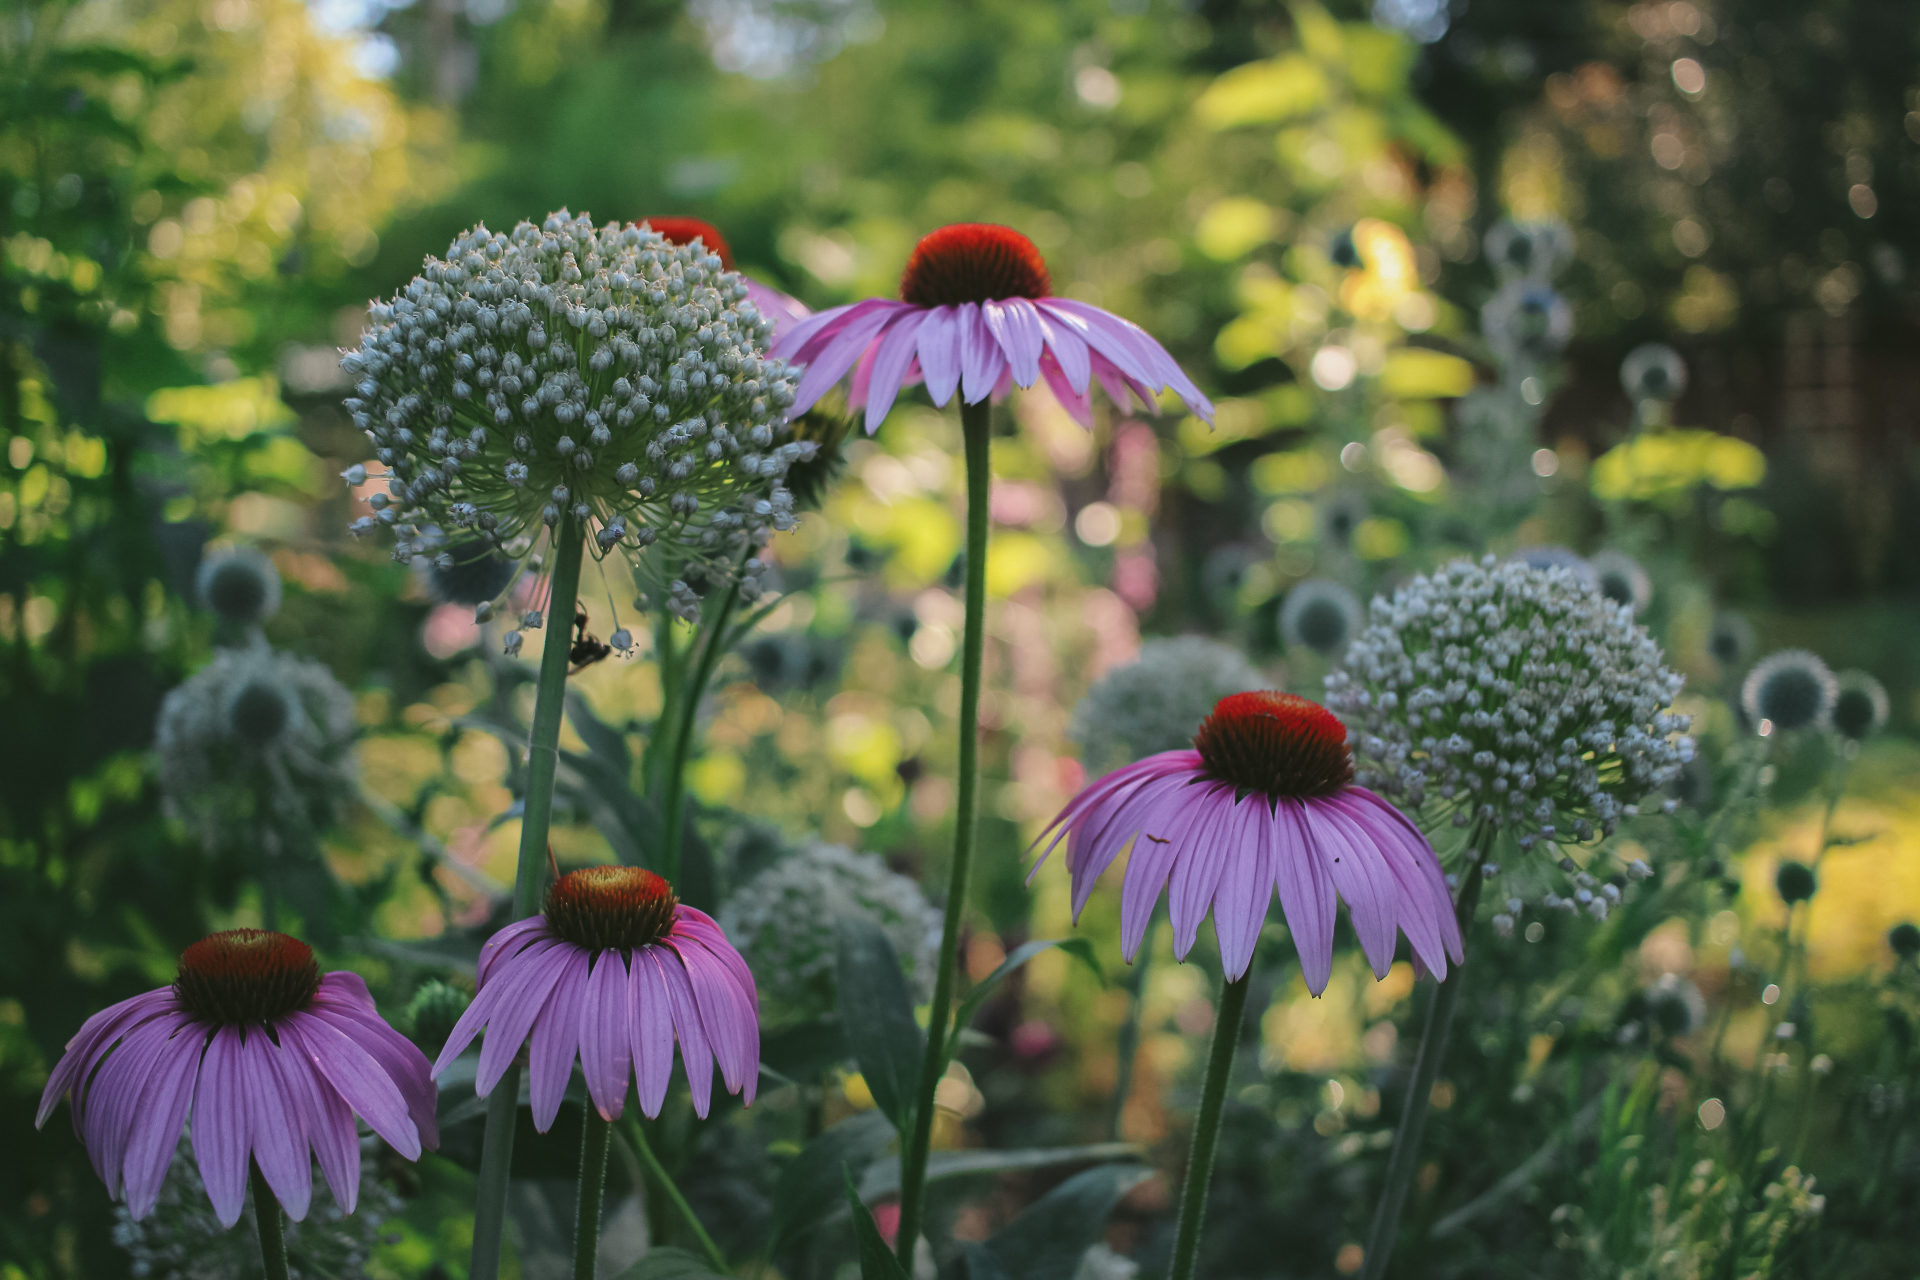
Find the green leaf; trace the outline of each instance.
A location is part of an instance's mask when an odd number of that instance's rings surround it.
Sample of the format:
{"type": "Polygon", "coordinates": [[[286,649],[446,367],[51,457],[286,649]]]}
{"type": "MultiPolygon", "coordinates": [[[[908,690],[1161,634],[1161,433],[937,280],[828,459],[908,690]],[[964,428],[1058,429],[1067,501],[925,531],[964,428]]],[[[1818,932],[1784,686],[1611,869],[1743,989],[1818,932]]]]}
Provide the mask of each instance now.
{"type": "Polygon", "coordinates": [[[681,1249],[661,1246],[652,1248],[618,1276],[616,1280],[723,1280],[699,1256],[681,1249]]]}
{"type": "Polygon", "coordinates": [[[956,1051],[961,1034],[969,1026],[981,1007],[1005,978],[1037,955],[1056,947],[1074,956],[1089,968],[1097,979],[1104,985],[1104,973],[1090,941],[1082,936],[1064,939],[1031,941],[1017,948],[993,971],[972,988],[959,1006],[948,1041],[947,1054],[950,1059],[956,1051]]]}
{"type": "Polygon", "coordinates": [[[838,1196],[831,1174],[850,1165],[861,1170],[874,1160],[895,1136],[890,1121],[878,1111],[867,1111],[846,1119],[813,1138],[785,1168],[774,1188],[768,1242],[769,1254],[776,1253],[781,1245],[819,1224],[829,1215],[838,1196]]]}
{"type": "MultiPolygon", "coordinates": [[[[929,1183],[946,1179],[1038,1169],[1061,1165],[1145,1159],[1145,1152],[1136,1144],[1121,1141],[1079,1146],[1035,1149],[941,1151],[930,1154],[925,1177],[929,1183]]],[[[898,1193],[900,1189],[900,1165],[898,1159],[875,1160],[860,1183],[863,1197],[871,1202],[898,1193]]]]}
{"type": "Polygon", "coordinates": [[[882,1237],[867,1205],[860,1199],[850,1171],[843,1166],[845,1189],[858,1243],[862,1280],[909,1280],[906,1272],[882,1237]]]}
{"type": "MultiPolygon", "coordinates": [[[[1101,1240],[1109,1216],[1122,1197],[1154,1173],[1142,1165],[1105,1165],[1076,1174],[1037,1201],[988,1241],[983,1249],[1011,1280],[1072,1280],[1086,1251],[1101,1240]]],[[[986,1280],[980,1271],[974,1271],[974,1280],[986,1280]]]]}
{"type": "Polygon", "coordinates": [[[925,1051],[925,1037],[914,1017],[912,999],[894,948],[882,929],[870,919],[855,917],[840,922],[837,941],[837,982],[841,1021],[866,1083],[880,1109],[903,1135],[911,1129],[914,1092],[925,1051]]]}

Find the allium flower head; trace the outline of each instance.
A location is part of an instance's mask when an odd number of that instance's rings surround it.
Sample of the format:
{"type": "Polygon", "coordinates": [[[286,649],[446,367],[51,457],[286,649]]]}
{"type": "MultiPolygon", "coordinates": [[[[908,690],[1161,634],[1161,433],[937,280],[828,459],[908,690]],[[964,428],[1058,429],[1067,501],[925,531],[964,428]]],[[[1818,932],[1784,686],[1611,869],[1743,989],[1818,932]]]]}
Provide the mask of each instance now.
{"type": "Polygon", "coordinates": [[[240,548],[203,560],[197,576],[197,592],[202,605],[224,622],[241,627],[256,626],[276,614],[281,603],[282,583],[278,572],[266,556],[251,548],[240,548]]]}
{"type": "Polygon", "coordinates": [[[1289,649],[1304,648],[1326,656],[1336,656],[1350,642],[1362,623],[1362,607],[1353,592],[1340,583],[1327,579],[1308,579],[1297,584],[1288,591],[1280,607],[1279,628],[1282,641],[1289,649]]]}
{"type": "MultiPolygon", "coordinates": [[[[698,218],[682,216],[657,216],[644,219],[639,225],[657,232],[671,245],[691,245],[698,241],[709,252],[719,257],[724,271],[738,271],[728,242],[716,227],[698,218]]],[[[808,315],[810,311],[797,300],[754,279],[743,274],[748,298],[764,317],[772,321],[776,335],[787,327],[808,315]]]]}
{"type": "Polygon", "coordinates": [[[1849,740],[1860,741],[1872,736],[1884,728],[1890,713],[1890,701],[1883,685],[1872,675],[1863,671],[1848,671],[1837,676],[1838,688],[1830,718],[1834,729],[1849,740]]]}
{"type": "Polygon", "coordinates": [[[1633,618],[1567,569],[1541,569],[1488,557],[1481,562],[1457,561],[1372,603],[1369,623],[1327,680],[1328,703],[1355,724],[1361,781],[1416,806],[1436,797],[1454,810],[1455,825],[1488,824],[1512,831],[1523,849],[1545,841],[1586,840],[1636,812],[1639,800],[1667,784],[1694,753],[1686,716],[1669,711],[1684,679],[1666,667],[1661,649],[1633,618]]]}
{"type": "Polygon", "coordinates": [[[1517,278],[1497,291],[1481,310],[1482,332],[1497,358],[1506,363],[1543,361],[1557,354],[1572,336],[1573,318],[1571,308],[1560,294],[1545,284],[1517,278]]]}
{"type": "Polygon", "coordinates": [[[812,842],[786,856],[736,890],[720,908],[720,928],[736,943],[755,977],[767,1013],[782,1021],[803,1020],[831,1012],[836,1006],[836,950],[839,922],[852,918],[870,919],[888,936],[913,986],[925,997],[932,989],[941,918],[912,879],[891,872],[878,855],[856,853],[840,845],[812,842]]]}
{"type": "Polygon", "coordinates": [[[1189,747],[1194,734],[1222,697],[1263,687],[1268,681],[1239,650],[1200,636],[1147,639],[1134,662],[1110,670],[1097,679],[1075,708],[1069,732],[1089,767],[1100,772],[1157,753],[1189,747]]]}
{"type": "Polygon", "coordinates": [[[1565,569],[1585,585],[1599,586],[1592,563],[1567,547],[1551,544],[1538,544],[1519,548],[1511,554],[1510,559],[1538,570],[1565,569]]]}
{"type": "Polygon", "coordinates": [[[1636,561],[1622,552],[1609,549],[1597,553],[1587,561],[1599,592],[1615,604],[1625,605],[1637,615],[1651,603],[1653,592],[1652,580],[1636,561]]]}
{"type": "Polygon", "coordinates": [[[869,299],[814,315],[781,333],[774,352],[805,368],[793,409],[801,413],[852,370],[851,405],[865,409],[867,432],[876,430],[905,386],[924,380],[935,405],[945,405],[957,389],[969,405],[1045,379],[1056,397],[1080,422],[1091,423],[1090,385],[1096,378],[1116,405],[1126,406],[1131,395],[1152,411],[1159,391],[1170,388],[1197,414],[1211,422],[1214,408],[1159,344],[1140,327],[1087,303],[1053,296],[1045,262],[1029,238],[1004,226],[956,223],[922,238],[909,258],[900,286],[901,300],[869,299]]]}
{"type": "Polygon", "coordinates": [[[1787,649],[1774,652],[1749,671],[1741,690],[1741,706],[1752,721],[1769,721],[1774,732],[1828,728],[1839,689],[1838,682],[1822,658],[1804,649],[1787,649]]]}
{"type": "Polygon", "coordinates": [[[489,1093],[524,1046],[528,1053],[530,1090],[535,1128],[544,1133],[556,1118],[577,1056],[592,1104],[604,1119],[619,1118],[632,1080],[638,1083],[640,1106],[648,1117],[659,1115],[671,1078],[675,1042],[679,1045],[697,1115],[707,1116],[716,1061],[727,1089],[751,1103],[758,1084],[759,1047],[755,986],[747,965],[710,916],[679,903],[665,880],[647,870],[625,866],[594,866],[563,875],[548,891],[544,913],[516,922],[497,932],[482,949],[477,972],[478,994],[459,1020],[433,1066],[438,1077],[485,1028],[475,1084],[478,1095],[489,1093]]]}
{"type": "Polygon", "coordinates": [[[1620,371],[1621,383],[1628,397],[1636,403],[1646,400],[1670,402],[1679,398],[1687,384],[1687,370],[1684,361],[1673,348],[1661,343],[1647,343],[1634,348],[1623,360],[1620,371]]]}
{"type": "Polygon", "coordinates": [[[519,560],[547,530],[571,520],[596,556],[658,544],[670,559],[703,562],[717,577],[748,548],[792,524],[792,499],[782,479],[814,447],[788,440],[785,421],[794,383],[783,362],[766,358],[772,323],[754,307],[747,284],[704,245],[672,245],[656,231],[612,223],[600,228],[562,211],[538,226],[523,221],[509,236],[474,227],[393,299],[375,304],[361,346],[342,361],[356,385],[347,406],[388,469],[388,492],[372,499],[379,512],[358,528],[393,527],[396,559],[411,559],[426,529],[482,539],[519,560]]]}
{"type": "Polygon", "coordinates": [[[1162,889],[1168,888],[1176,957],[1185,959],[1204,917],[1212,911],[1226,977],[1234,981],[1246,972],[1276,889],[1310,989],[1317,996],[1330,980],[1336,900],[1345,899],[1353,928],[1376,975],[1384,976],[1393,959],[1396,929],[1405,934],[1419,963],[1440,978],[1464,955],[1451,899],[1436,855],[1415,826],[1373,792],[1355,784],[1344,725],[1323,707],[1293,695],[1260,691],[1223,698],[1195,734],[1193,750],[1165,751],[1108,774],[1081,791],[1039,837],[1046,844],[1033,874],[1056,845],[1066,840],[1076,919],[1100,875],[1131,844],[1121,901],[1123,956],[1133,960],[1162,889]]]}
{"type": "Polygon", "coordinates": [[[1484,243],[1487,257],[1502,280],[1550,280],[1572,257],[1574,240],[1566,224],[1556,221],[1534,222],[1514,222],[1502,220],[1489,229],[1484,243]]]}
{"type": "Polygon", "coordinates": [[[355,730],[352,697],[322,664],[260,646],[218,651],[210,663],[164,698],[155,732],[160,781],[168,810],[212,850],[256,849],[273,854],[334,823],[357,785],[351,749],[355,730]]]}
{"type": "Polygon", "coordinates": [[[379,1018],[363,979],[349,972],[321,973],[307,944],[283,934],[244,928],[211,935],[185,950],[175,984],[112,1005],[85,1022],[48,1079],[35,1124],[43,1126],[62,1097],[69,1097],[75,1128],[109,1191],[137,1221],[153,1210],[182,1128],[190,1115],[194,1156],[220,1224],[230,1229],[241,1215],[251,1165],[257,1165],[290,1218],[303,1220],[312,1197],[311,1161],[316,1157],[335,1199],[349,1214],[356,1206],[361,1166],[356,1116],[410,1161],[437,1144],[436,1095],[423,1054],[379,1018]]]}

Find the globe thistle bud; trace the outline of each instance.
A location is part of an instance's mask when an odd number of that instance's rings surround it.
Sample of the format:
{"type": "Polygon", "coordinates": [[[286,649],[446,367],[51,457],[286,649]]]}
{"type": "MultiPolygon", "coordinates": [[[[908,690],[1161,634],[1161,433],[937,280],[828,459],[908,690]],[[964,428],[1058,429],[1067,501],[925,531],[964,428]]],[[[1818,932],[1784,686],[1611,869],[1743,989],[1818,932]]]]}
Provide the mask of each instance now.
{"type": "Polygon", "coordinates": [[[1911,962],[1920,956],[1920,927],[1911,922],[1902,922],[1893,926],[1888,933],[1888,944],[1900,960],[1911,962]]]}
{"type": "Polygon", "coordinates": [[[1687,370],[1684,361],[1672,347],[1659,343],[1648,343],[1634,348],[1623,360],[1620,371],[1621,384],[1630,400],[1636,403],[1649,400],[1665,403],[1677,400],[1684,391],[1687,384],[1687,370]]]}
{"type": "Polygon", "coordinates": [[[1488,229],[1484,244],[1487,258],[1503,281],[1548,281],[1572,259],[1573,239],[1570,229],[1559,221],[1517,222],[1503,220],[1488,229]]]}
{"type": "Polygon", "coordinates": [[[1649,1026],[1667,1037],[1683,1037],[1705,1025],[1707,1015],[1706,1002],[1697,986],[1676,974],[1668,973],[1661,975],[1641,993],[1638,1003],[1649,1026]]]}
{"type": "Polygon", "coordinates": [[[1504,364],[1538,364],[1558,354],[1572,336],[1573,320],[1571,308],[1559,293],[1546,284],[1517,279],[1497,291],[1481,310],[1482,331],[1495,356],[1504,364]]]}
{"type": "Polygon", "coordinates": [[[155,730],[161,787],[167,810],[212,852],[276,853],[297,847],[335,822],[356,788],[352,746],[355,731],[352,698],[323,665],[261,646],[219,651],[208,665],[165,697],[155,730]]]}
{"type": "Polygon", "coordinates": [[[1477,564],[1460,560],[1372,602],[1367,623],[1327,681],[1327,703],[1353,726],[1359,781],[1413,807],[1432,801],[1471,823],[1511,831],[1522,850],[1611,833],[1643,799],[1668,784],[1694,752],[1686,717],[1670,710],[1684,679],[1666,667],[1659,645],[1622,610],[1567,568],[1542,569],[1489,557],[1477,564]]]}
{"type": "Polygon", "coordinates": [[[1890,715],[1890,701],[1883,685],[1874,676],[1862,671],[1847,671],[1837,677],[1837,692],[1830,717],[1833,728],[1845,738],[1857,742],[1872,736],[1884,727],[1890,715]]]}
{"type": "Polygon", "coordinates": [[[471,997],[466,991],[436,979],[429,979],[417,989],[403,1012],[401,1023],[413,1040],[430,1056],[437,1054],[451,1034],[460,1017],[471,1002],[471,997]]]}
{"type": "Polygon", "coordinates": [[[781,405],[792,403],[797,375],[768,355],[772,324],[745,301],[744,283],[710,254],[671,244],[650,228],[592,222],[563,211],[503,235],[479,226],[461,235],[406,288],[373,308],[371,325],[345,363],[357,372],[356,397],[378,455],[390,459],[395,525],[474,529],[497,551],[517,559],[530,554],[544,531],[584,538],[596,556],[644,541],[606,534],[619,526],[643,529],[673,564],[697,560],[718,577],[786,518],[776,504],[792,455],[781,405]]]}
{"type": "Polygon", "coordinates": [[[1189,748],[1197,730],[1223,696],[1268,687],[1270,683],[1238,650],[1200,636],[1148,639],[1133,663],[1110,670],[1093,683],[1074,711],[1068,735],[1081,746],[1083,759],[1090,771],[1102,772],[1159,752],[1189,748]]]}
{"type": "Polygon", "coordinates": [[[1737,670],[1748,660],[1755,646],[1755,637],[1752,626],[1739,614],[1723,611],[1715,616],[1708,635],[1706,645],[1709,656],[1725,671],[1737,670]]]}
{"type": "Polygon", "coordinates": [[[931,992],[941,919],[914,881],[891,872],[877,855],[855,853],[839,845],[813,842],[787,855],[748,881],[721,906],[717,921],[745,958],[758,986],[764,1017],[776,1023],[802,1021],[834,1010],[837,922],[850,918],[870,919],[886,933],[921,999],[931,992]]]}
{"type": "Polygon", "coordinates": [[[1653,590],[1651,579],[1637,562],[1623,553],[1609,549],[1596,553],[1588,562],[1598,589],[1608,600],[1627,607],[1637,614],[1645,610],[1652,600],[1653,590]]]}
{"type": "Polygon", "coordinates": [[[1791,905],[1810,899],[1817,890],[1817,878],[1812,868],[1800,862],[1789,860],[1781,863],[1776,872],[1775,886],[1783,901],[1791,905]]]}
{"type": "Polygon", "coordinates": [[[1838,692],[1838,683],[1824,661],[1809,651],[1798,649],[1777,650],[1753,668],[1741,686],[1741,706],[1753,722],[1767,721],[1773,731],[1789,731],[1827,728],[1838,692]]]}
{"type": "Polygon", "coordinates": [[[1279,611],[1279,631],[1283,642],[1289,649],[1304,648],[1327,657],[1336,656],[1345,648],[1361,625],[1363,612],[1359,601],[1347,587],[1328,579],[1310,579],[1297,584],[1287,592],[1279,611]]]}
{"type": "Polygon", "coordinates": [[[1349,545],[1359,526],[1367,520],[1370,514],[1370,506],[1364,494],[1358,490],[1349,488],[1335,488],[1328,491],[1317,504],[1316,521],[1321,538],[1332,545],[1343,548],[1349,545]]]}
{"type": "Polygon", "coordinates": [[[255,627],[275,614],[281,602],[282,586],[279,573],[264,555],[250,548],[239,548],[203,561],[197,577],[197,593],[202,604],[225,624],[237,627],[255,627]]]}

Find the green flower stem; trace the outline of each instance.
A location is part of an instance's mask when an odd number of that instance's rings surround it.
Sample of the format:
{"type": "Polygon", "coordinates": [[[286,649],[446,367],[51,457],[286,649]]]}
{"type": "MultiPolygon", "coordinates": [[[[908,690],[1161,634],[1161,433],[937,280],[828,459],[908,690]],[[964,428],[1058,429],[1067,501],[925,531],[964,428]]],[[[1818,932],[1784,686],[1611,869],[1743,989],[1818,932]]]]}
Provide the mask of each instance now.
{"type": "MultiPolygon", "coordinates": [[[[1366,1244],[1361,1280],[1382,1280],[1392,1257],[1404,1204],[1416,1167],[1433,1087],[1444,1054],[1464,980],[1465,964],[1456,965],[1432,996],[1416,1055],[1413,1075],[1391,1149],[1385,1182],[1366,1244]]],[[[1463,872],[1465,879],[1456,908],[1456,917],[1464,943],[1474,918],[1484,879],[1481,868],[1495,833],[1492,827],[1484,827],[1478,832],[1463,872]]]]}
{"type": "MultiPolygon", "coordinates": [[[[536,912],[548,850],[554,785],[571,647],[568,640],[576,603],[584,549],[584,532],[569,515],[557,528],[553,541],[554,562],[528,759],[528,772],[512,913],[514,921],[536,912]]],[[[522,1066],[510,1065],[489,1096],[476,1200],[469,1280],[498,1280],[522,1066]]]]}
{"type": "Polygon", "coordinates": [[[577,1206],[575,1251],[573,1272],[574,1280],[594,1280],[611,1125],[589,1103],[584,1109],[584,1115],[577,1206]]]}
{"type": "Polygon", "coordinates": [[[254,1202],[254,1209],[266,1280],[288,1280],[288,1264],[283,1232],[281,1206],[256,1163],[251,1170],[251,1180],[254,1202]]]}
{"type": "Polygon", "coordinates": [[[1219,1002],[1212,1045],[1204,1083],[1200,1110],[1195,1122],[1181,1201],[1169,1280],[1190,1280],[1194,1276],[1223,1109],[1244,1014],[1251,973],[1224,984],[1219,1002]]]}
{"type": "Polygon", "coordinates": [[[652,1149],[645,1136],[644,1127],[630,1113],[627,1119],[627,1133],[645,1168],[665,1194],[698,1242],[715,1272],[724,1275],[728,1273],[728,1265],[724,1254],[703,1226],[652,1149]]]}
{"type": "Polygon", "coordinates": [[[712,618],[707,621],[705,641],[690,680],[685,683],[674,711],[677,721],[667,766],[663,803],[664,845],[659,874],[671,883],[677,881],[682,844],[686,770],[700,705],[719,658],[727,645],[727,630],[740,596],[737,577],[729,585],[712,618]]]}
{"type": "Polygon", "coordinates": [[[924,1210],[925,1186],[937,1087],[947,1068],[946,1054],[961,925],[967,901],[976,824],[979,757],[978,720],[984,647],[985,576],[989,534],[991,404],[961,404],[966,466],[967,498],[965,613],[959,717],[959,758],[955,836],[923,1066],[902,1165],[901,1213],[896,1248],[901,1264],[911,1273],[924,1210]]]}
{"type": "Polygon", "coordinates": [[[1147,992],[1159,920],[1156,913],[1149,919],[1129,984],[1129,1006],[1126,1018],[1119,1031],[1116,1045],[1117,1067],[1115,1088],[1109,1120],[1109,1136],[1116,1141],[1121,1141],[1125,1106],[1130,1094],[1139,1042],[1144,1000],[1147,992]]]}

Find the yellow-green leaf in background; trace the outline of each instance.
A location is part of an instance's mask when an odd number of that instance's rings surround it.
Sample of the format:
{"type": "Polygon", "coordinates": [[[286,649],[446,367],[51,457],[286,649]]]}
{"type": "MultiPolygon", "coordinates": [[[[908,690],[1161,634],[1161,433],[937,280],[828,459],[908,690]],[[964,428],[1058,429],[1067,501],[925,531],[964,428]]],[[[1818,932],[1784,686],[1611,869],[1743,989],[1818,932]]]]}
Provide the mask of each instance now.
{"type": "Polygon", "coordinates": [[[1457,397],[1466,394],[1475,385],[1476,375],[1471,363],[1458,357],[1426,348],[1402,347],[1388,352],[1381,374],[1381,387],[1389,395],[1409,399],[1431,399],[1457,397]]]}
{"type": "Polygon", "coordinates": [[[147,399],[146,414],[152,421],[179,425],[182,445],[190,449],[197,444],[223,440],[240,441],[257,432],[275,430],[292,424],[297,417],[281,398],[277,379],[271,376],[234,379],[211,385],[164,388],[155,392],[147,399]]]}
{"type": "Polygon", "coordinates": [[[1269,60],[1243,65],[1220,76],[1204,91],[1195,106],[1201,122],[1217,129],[1294,119],[1317,110],[1328,100],[1330,88],[1325,74],[1313,60],[1299,53],[1286,53],[1269,60]]]}
{"type": "Polygon", "coordinates": [[[1597,460],[1592,469],[1592,490],[1602,500],[1648,501],[1704,483],[1724,491],[1755,487],[1766,475],[1766,460],[1759,450],[1746,442],[1702,429],[1680,429],[1645,433],[1614,448],[1597,460]]]}
{"type": "Polygon", "coordinates": [[[1273,210],[1262,202],[1246,197],[1230,197],[1214,203],[1202,215],[1195,229],[1195,242],[1202,252],[1219,261],[1230,261],[1238,258],[1271,238],[1275,224],[1273,210]]]}

